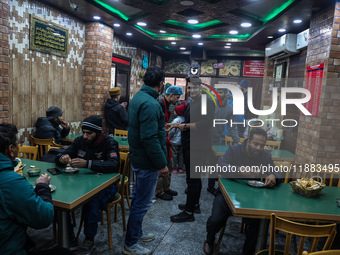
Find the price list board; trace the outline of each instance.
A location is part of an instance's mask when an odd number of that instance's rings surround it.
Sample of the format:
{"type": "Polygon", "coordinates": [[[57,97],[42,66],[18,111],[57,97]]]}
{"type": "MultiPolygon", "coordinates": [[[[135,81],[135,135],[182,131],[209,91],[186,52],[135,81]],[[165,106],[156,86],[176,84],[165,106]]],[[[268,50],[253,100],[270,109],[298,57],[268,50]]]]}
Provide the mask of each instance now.
{"type": "Polygon", "coordinates": [[[260,60],[246,60],[244,61],[243,70],[243,76],[246,77],[263,77],[264,73],[264,61],[260,60]]]}
{"type": "Polygon", "coordinates": [[[311,116],[318,116],[319,112],[320,100],[321,96],[322,84],[324,68],[324,63],[320,63],[322,64],[307,66],[306,79],[306,84],[305,88],[310,91],[311,95],[311,99],[305,104],[306,109],[313,115],[311,116]]]}

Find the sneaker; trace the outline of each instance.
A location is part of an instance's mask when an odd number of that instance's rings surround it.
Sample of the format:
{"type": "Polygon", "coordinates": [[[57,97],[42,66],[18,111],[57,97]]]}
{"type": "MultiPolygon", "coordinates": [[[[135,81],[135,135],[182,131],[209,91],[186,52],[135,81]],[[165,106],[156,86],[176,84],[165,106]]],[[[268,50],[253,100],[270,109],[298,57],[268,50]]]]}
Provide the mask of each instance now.
{"type": "Polygon", "coordinates": [[[177,223],[184,222],[191,222],[195,220],[194,215],[193,213],[187,213],[185,210],[180,213],[176,215],[171,216],[170,218],[172,222],[179,222],[177,223]]]}
{"type": "Polygon", "coordinates": [[[167,194],[173,196],[177,196],[178,194],[179,193],[173,190],[169,189],[169,190],[164,192],[167,194]]]}
{"type": "Polygon", "coordinates": [[[214,195],[215,195],[216,189],[214,187],[210,188],[208,186],[207,190],[208,192],[214,195]]]}
{"type": "MultiPolygon", "coordinates": [[[[199,214],[201,213],[200,206],[200,204],[197,204],[196,206],[195,204],[194,213],[199,214]]],[[[185,208],[186,204],[178,204],[178,208],[181,210],[185,210],[185,208]]]]}
{"type": "Polygon", "coordinates": [[[70,235],[69,242],[69,250],[72,251],[77,250],[78,248],[78,243],[76,238],[74,234],[72,235],[70,235]]]}
{"type": "Polygon", "coordinates": [[[155,238],[156,237],[152,234],[143,234],[139,239],[139,241],[145,242],[149,242],[154,240],[155,238]]]}
{"type": "Polygon", "coordinates": [[[131,246],[126,246],[128,245],[124,244],[123,253],[129,255],[146,255],[151,254],[151,250],[147,249],[142,246],[137,242],[137,243],[131,246]]]}
{"type": "Polygon", "coordinates": [[[168,201],[173,200],[173,197],[170,195],[164,192],[162,195],[156,194],[156,197],[160,199],[168,201]]]}
{"type": "Polygon", "coordinates": [[[178,170],[174,169],[172,171],[173,175],[175,173],[177,173],[177,171],[178,170]]]}
{"type": "Polygon", "coordinates": [[[181,169],[178,169],[179,174],[180,173],[183,173],[184,171],[184,170],[180,168],[181,169]]]}
{"type": "Polygon", "coordinates": [[[94,243],[94,241],[86,239],[85,239],[82,245],[79,249],[78,254],[81,255],[90,255],[93,249],[94,243]]]}

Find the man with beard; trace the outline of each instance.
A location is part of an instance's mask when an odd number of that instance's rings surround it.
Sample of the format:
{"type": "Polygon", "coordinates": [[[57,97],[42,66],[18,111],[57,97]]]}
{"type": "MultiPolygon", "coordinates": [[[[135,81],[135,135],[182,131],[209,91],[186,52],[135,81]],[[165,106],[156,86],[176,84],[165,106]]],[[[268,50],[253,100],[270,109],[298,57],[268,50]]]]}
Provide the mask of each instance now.
{"type": "MultiPolygon", "coordinates": [[[[71,167],[78,168],[87,168],[95,172],[104,173],[111,173],[119,171],[119,154],[118,143],[111,137],[102,132],[102,118],[98,115],[91,115],[83,120],[82,127],[83,136],[77,137],[71,145],[56,157],[56,164],[60,166],[65,166],[69,163],[71,167]]],[[[84,222],[84,229],[85,239],[77,254],[91,254],[94,244],[94,238],[97,232],[98,223],[101,219],[100,210],[104,210],[109,202],[113,199],[117,190],[117,185],[111,185],[83,206],[84,222]]]]}
{"type": "MultiPolygon", "coordinates": [[[[226,166],[237,167],[237,172],[241,174],[239,170],[243,168],[243,167],[252,166],[270,165],[274,167],[273,161],[269,152],[264,151],[264,147],[266,143],[267,139],[266,131],[261,128],[253,128],[249,137],[244,143],[232,146],[228,149],[219,163],[221,167],[226,166]]],[[[232,216],[232,212],[222,194],[219,188],[216,195],[213,203],[212,214],[208,219],[206,227],[207,229],[207,238],[204,243],[203,250],[205,254],[213,254],[213,250],[216,232],[217,234],[225,224],[229,216],[232,216]]],[[[249,255],[254,254],[258,235],[259,223],[260,219],[244,218],[244,220],[247,225],[246,238],[242,252],[243,255],[249,255]]],[[[279,179],[273,174],[269,174],[265,179],[265,187],[272,187],[279,183],[279,179]]],[[[250,176],[246,172],[242,178],[254,178],[254,175],[250,176]]]]}
{"type": "Polygon", "coordinates": [[[40,117],[37,119],[36,126],[35,137],[41,139],[49,139],[54,138],[56,144],[61,144],[61,138],[62,138],[66,137],[69,133],[70,132],[70,128],[68,124],[68,122],[64,121],[62,116],[63,112],[61,109],[55,106],[52,106],[47,109],[46,114],[46,118],[44,117],[40,117]]]}

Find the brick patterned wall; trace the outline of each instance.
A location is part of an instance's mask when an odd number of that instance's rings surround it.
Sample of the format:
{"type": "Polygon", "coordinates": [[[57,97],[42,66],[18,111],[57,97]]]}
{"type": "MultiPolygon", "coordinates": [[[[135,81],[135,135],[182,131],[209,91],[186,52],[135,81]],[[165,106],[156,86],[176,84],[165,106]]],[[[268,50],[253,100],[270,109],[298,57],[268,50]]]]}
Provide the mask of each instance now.
{"type": "Polygon", "coordinates": [[[8,44],[9,36],[9,9],[8,0],[0,0],[0,122],[9,122],[9,42],[8,44]]]}
{"type": "Polygon", "coordinates": [[[270,106],[272,103],[271,97],[272,98],[271,94],[269,94],[269,87],[271,83],[273,83],[274,63],[274,61],[268,58],[265,58],[264,70],[263,83],[262,87],[261,104],[261,108],[259,109],[263,109],[264,106],[270,106]]]}
{"type": "Polygon", "coordinates": [[[324,76],[322,87],[319,115],[315,117],[300,115],[300,123],[297,142],[296,155],[295,159],[297,163],[306,163],[310,162],[324,164],[330,164],[339,163],[340,153],[340,87],[339,77],[340,65],[340,45],[339,41],[340,33],[340,3],[338,3],[328,9],[321,12],[312,18],[310,26],[310,38],[307,53],[306,65],[325,63],[324,76]]]}
{"type": "Polygon", "coordinates": [[[113,36],[113,29],[102,24],[98,23],[87,23],[85,30],[85,46],[84,69],[84,86],[83,95],[84,105],[83,118],[90,116],[88,115],[97,114],[103,117],[103,109],[105,100],[108,95],[108,90],[110,85],[111,79],[112,50],[113,36]]]}

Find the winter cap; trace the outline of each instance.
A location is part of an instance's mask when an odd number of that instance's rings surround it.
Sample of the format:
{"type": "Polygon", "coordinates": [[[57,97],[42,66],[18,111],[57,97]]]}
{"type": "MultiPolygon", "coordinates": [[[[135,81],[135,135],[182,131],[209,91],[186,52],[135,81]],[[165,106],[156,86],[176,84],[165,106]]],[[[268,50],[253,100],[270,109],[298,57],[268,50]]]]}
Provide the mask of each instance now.
{"type": "Polygon", "coordinates": [[[184,114],[186,110],[188,105],[186,104],[183,104],[179,105],[175,107],[175,111],[178,116],[184,116],[184,114]]]}
{"type": "Polygon", "coordinates": [[[46,117],[49,118],[56,118],[62,115],[63,113],[63,111],[59,108],[55,106],[53,106],[49,107],[46,111],[46,117]]]}
{"type": "Polygon", "coordinates": [[[179,86],[173,86],[169,87],[166,91],[166,94],[169,95],[169,94],[182,95],[183,93],[183,91],[181,87],[179,86]]]}
{"type": "Polygon", "coordinates": [[[90,115],[89,117],[85,118],[82,124],[82,129],[85,129],[90,130],[96,132],[101,132],[102,128],[102,118],[98,115],[90,115]]]}
{"type": "Polygon", "coordinates": [[[169,83],[166,83],[164,86],[164,91],[165,91],[170,87],[173,85],[169,83]]]}
{"type": "Polygon", "coordinates": [[[249,85],[249,81],[247,80],[243,80],[240,82],[240,86],[246,89],[247,89],[249,85]]]}
{"type": "Polygon", "coordinates": [[[114,88],[110,88],[109,91],[110,96],[117,96],[121,94],[121,90],[120,87],[112,87],[114,88]]]}

